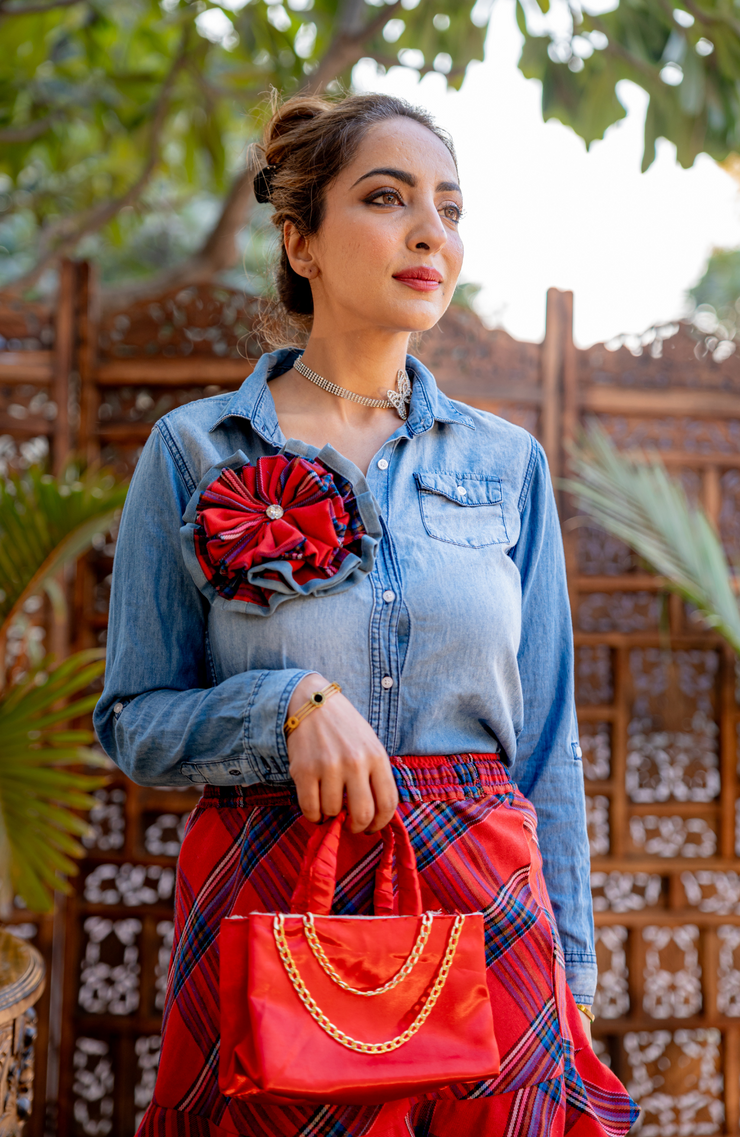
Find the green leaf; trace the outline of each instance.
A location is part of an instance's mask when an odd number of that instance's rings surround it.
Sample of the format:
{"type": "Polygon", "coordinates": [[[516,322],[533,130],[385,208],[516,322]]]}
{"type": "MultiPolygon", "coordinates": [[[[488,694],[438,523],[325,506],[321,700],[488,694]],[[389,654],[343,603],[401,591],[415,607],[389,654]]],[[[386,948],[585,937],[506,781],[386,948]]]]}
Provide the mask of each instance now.
{"type": "Polygon", "coordinates": [[[94,802],[91,792],[105,783],[106,778],[63,768],[59,763],[87,767],[99,766],[107,761],[85,745],[92,740],[92,731],[61,729],[56,725],[89,710],[98,696],[83,694],[102,667],[99,651],[82,651],[55,667],[46,667],[47,680],[39,685],[40,667],[0,696],[0,895],[4,887],[6,907],[13,890],[22,896],[31,911],[48,911],[52,907],[54,889],[66,890],[66,876],[76,871],[74,859],[85,851],[76,839],[87,831],[87,823],[76,811],[87,811],[94,802]],[[59,699],[69,700],[64,711],[56,707],[59,699]]]}
{"type": "Polygon", "coordinates": [[[0,485],[0,637],[6,632],[8,626],[29,596],[41,591],[66,564],[72,563],[89,547],[94,536],[108,530],[125,499],[126,487],[105,471],[91,470],[81,474],[71,463],[60,479],[49,478],[38,466],[11,477],[0,485]]]}
{"type": "Polygon", "coordinates": [[[579,22],[573,22],[564,35],[561,23],[553,36],[531,32],[523,9],[517,9],[517,20],[526,39],[519,66],[525,76],[541,80],[543,117],[557,117],[589,143],[625,114],[614,94],[618,83],[626,79],[640,85],[650,98],[645,131],[643,170],[654,162],[656,138],[665,137],[676,145],[679,163],[688,168],[702,150],[719,160],[740,148],[740,106],[737,93],[740,80],[740,21],[734,8],[719,0],[692,1],[691,12],[696,18],[690,29],[679,26],[673,16],[673,7],[658,0],[623,0],[611,11],[597,15],[584,12],[579,22]],[[682,69],[677,86],[666,83],[662,68],[670,61],[682,69]],[[594,51],[586,43],[593,32],[597,37],[594,51]],[[547,51],[554,44],[553,57],[547,51]],[[707,43],[714,48],[706,54],[707,43]]]}
{"type": "Polygon", "coordinates": [[[598,423],[593,422],[580,442],[570,448],[574,476],[561,482],[562,487],[574,495],[585,516],[632,547],[639,556],[666,579],[667,586],[695,606],[714,629],[740,654],[740,613],[733,585],[734,577],[716,531],[703,510],[690,503],[681,484],[671,479],[657,454],[620,455],[598,423]]]}

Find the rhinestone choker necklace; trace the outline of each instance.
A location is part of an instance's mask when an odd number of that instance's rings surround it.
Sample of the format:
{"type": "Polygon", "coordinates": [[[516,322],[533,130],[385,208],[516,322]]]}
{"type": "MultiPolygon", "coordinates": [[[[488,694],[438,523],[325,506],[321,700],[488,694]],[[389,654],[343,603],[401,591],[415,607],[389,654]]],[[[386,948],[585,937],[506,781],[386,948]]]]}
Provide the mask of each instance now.
{"type": "Polygon", "coordinates": [[[304,364],[301,358],[297,358],[293,364],[294,369],[319,387],[336,396],[347,399],[368,407],[383,409],[394,408],[402,420],[406,420],[408,413],[408,405],[411,395],[411,383],[407,372],[403,368],[397,372],[397,391],[387,390],[387,399],[375,399],[363,396],[335,384],[321,376],[304,364]]]}

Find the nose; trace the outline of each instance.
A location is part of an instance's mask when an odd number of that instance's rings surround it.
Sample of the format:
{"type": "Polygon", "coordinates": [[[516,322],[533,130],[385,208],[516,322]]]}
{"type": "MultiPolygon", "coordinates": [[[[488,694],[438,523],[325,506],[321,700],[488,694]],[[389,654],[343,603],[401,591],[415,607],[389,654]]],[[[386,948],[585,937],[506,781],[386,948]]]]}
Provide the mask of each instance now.
{"type": "Polygon", "coordinates": [[[407,247],[413,250],[435,252],[439,251],[446,243],[448,234],[434,202],[430,200],[419,203],[412,216],[412,222],[407,237],[407,247]]]}

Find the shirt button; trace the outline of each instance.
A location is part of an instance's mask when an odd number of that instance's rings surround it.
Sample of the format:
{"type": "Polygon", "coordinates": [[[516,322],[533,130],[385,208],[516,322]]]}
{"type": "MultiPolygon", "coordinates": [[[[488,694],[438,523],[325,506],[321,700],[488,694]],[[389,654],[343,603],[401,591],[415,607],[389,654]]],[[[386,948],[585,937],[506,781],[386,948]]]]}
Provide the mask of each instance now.
{"type": "Polygon", "coordinates": [[[113,710],[115,714],[120,714],[124,708],[122,702],[118,702],[114,705],[113,710]]]}
{"type": "Polygon", "coordinates": [[[458,485],[456,491],[459,497],[467,497],[467,492],[464,486],[458,485]]]}
{"type": "Polygon", "coordinates": [[[386,603],[392,603],[395,599],[395,593],[389,589],[384,591],[382,595],[383,599],[386,603]]]}
{"type": "Polygon", "coordinates": [[[583,753],[580,745],[576,745],[575,750],[576,757],[580,759],[581,758],[583,753]]]}
{"type": "Polygon", "coordinates": [[[381,680],[381,686],[387,690],[393,687],[394,681],[391,676],[383,676],[381,680]]]}
{"type": "Polygon", "coordinates": [[[386,470],[389,465],[388,461],[384,458],[381,458],[377,463],[378,468],[382,470],[386,470]]]}

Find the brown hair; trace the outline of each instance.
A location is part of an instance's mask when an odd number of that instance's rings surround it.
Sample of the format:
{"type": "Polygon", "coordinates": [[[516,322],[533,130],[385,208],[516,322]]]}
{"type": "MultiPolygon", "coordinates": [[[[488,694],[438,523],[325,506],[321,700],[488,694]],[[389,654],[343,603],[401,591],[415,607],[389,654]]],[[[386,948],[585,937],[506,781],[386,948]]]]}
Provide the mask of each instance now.
{"type": "MultiPolygon", "coordinates": [[[[453,143],[448,134],[438,126],[427,112],[393,96],[372,93],[346,96],[338,101],[312,96],[295,96],[273,106],[273,112],[264,132],[262,144],[256,148],[270,169],[268,177],[269,200],[274,208],[272,222],[281,234],[285,220],[291,220],[306,238],[317,233],[323,221],[326,189],[352,159],[367,130],[377,123],[394,118],[409,118],[428,128],[443,142],[457,165],[453,143]]],[[[259,336],[271,347],[301,345],[307,341],[313,321],[313,300],[309,281],[293,271],[283,245],[275,271],[276,298],[267,304],[260,323],[259,336]]]]}

